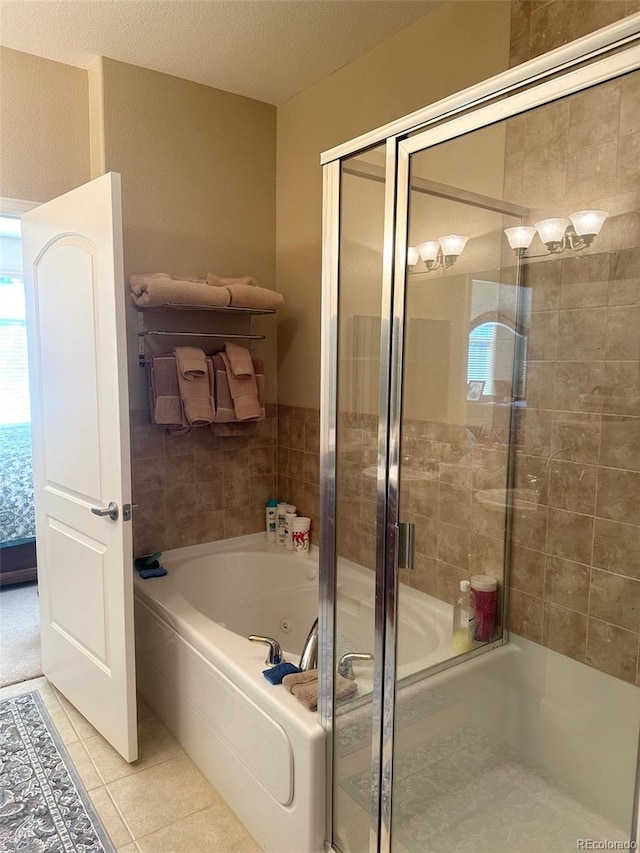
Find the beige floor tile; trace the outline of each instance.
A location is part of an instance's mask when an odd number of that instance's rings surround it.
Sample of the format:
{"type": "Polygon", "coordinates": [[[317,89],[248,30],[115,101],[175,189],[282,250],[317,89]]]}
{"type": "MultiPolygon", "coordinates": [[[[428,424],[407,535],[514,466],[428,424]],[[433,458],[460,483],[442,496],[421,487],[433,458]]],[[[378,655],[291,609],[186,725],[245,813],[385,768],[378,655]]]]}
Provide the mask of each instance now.
{"type": "Polygon", "coordinates": [[[43,676],[35,679],[32,679],[7,686],[0,689],[0,700],[20,695],[36,690],[40,693],[42,699],[48,710],[51,707],[55,708],[59,707],[59,703],[53,687],[49,683],[46,678],[43,676]]]}
{"type": "Polygon", "coordinates": [[[98,735],[97,731],[80,712],[71,704],[67,698],[58,691],[56,691],[60,704],[67,715],[71,723],[78,735],[78,739],[81,740],[98,735]]]}
{"type": "Polygon", "coordinates": [[[100,787],[104,784],[94,764],[82,743],[80,741],[70,744],[66,747],[75,768],[86,789],[89,791],[100,787]]]}
{"type": "Polygon", "coordinates": [[[117,848],[117,853],[140,853],[140,849],[138,845],[134,842],[133,842],[122,847],[117,848]]]}
{"type": "Polygon", "coordinates": [[[151,717],[156,717],[155,713],[146,701],[141,695],[137,695],[137,713],[138,723],[139,723],[151,717]]]}
{"type": "Polygon", "coordinates": [[[144,769],[132,775],[109,783],[108,789],[136,839],[140,838],[219,801],[220,796],[200,773],[187,756],[184,755],[144,769]]]}
{"type": "Polygon", "coordinates": [[[143,853],[214,853],[260,853],[261,849],[236,816],[222,800],[215,805],[191,815],[151,834],[137,839],[143,853]]]}
{"type": "Polygon", "coordinates": [[[139,757],[137,761],[131,763],[127,762],[99,735],[87,739],[83,742],[92,758],[104,782],[108,783],[141,771],[143,769],[184,754],[182,749],[162,723],[155,717],[149,717],[138,724],[139,757]]]}
{"type": "Polygon", "coordinates": [[[105,787],[101,787],[90,792],[91,799],[113,844],[117,848],[128,845],[133,841],[132,836],[117,809],[109,793],[105,787]]]}
{"type": "Polygon", "coordinates": [[[61,739],[66,746],[79,742],[78,733],[71,723],[67,715],[60,705],[57,707],[48,707],[47,709],[54,725],[61,739]]]}

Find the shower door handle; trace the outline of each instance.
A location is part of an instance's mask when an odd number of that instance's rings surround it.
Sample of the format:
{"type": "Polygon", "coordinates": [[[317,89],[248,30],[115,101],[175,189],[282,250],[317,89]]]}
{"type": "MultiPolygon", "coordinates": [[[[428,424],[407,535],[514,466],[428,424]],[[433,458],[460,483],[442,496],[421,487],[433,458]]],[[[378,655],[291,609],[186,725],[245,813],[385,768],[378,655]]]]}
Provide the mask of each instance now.
{"type": "Polygon", "coordinates": [[[119,509],[117,503],[111,501],[107,508],[95,507],[91,507],[91,513],[95,515],[103,517],[107,516],[113,521],[117,521],[119,516],[119,509]]]}
{"type": "Polygon", "coordinates": [[[404,522],[397,525],[397,567],[400,569],[414,569],[415,540],[415,523],[404,522]]]}

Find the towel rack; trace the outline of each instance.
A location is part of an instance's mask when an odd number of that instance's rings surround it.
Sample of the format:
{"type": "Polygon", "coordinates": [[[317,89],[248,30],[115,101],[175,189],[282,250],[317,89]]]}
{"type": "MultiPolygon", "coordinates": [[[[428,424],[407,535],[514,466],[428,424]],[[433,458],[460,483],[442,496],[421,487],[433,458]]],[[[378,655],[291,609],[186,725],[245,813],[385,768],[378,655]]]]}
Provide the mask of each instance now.
{"type": "MultiPolygon", "coordinates": [[[[170,330],[151,330],[145,329],[143,310],[138,309],[137,316],[138,351],[138,364],[142,367],[147,366],[147,362],[144,343],[145,336],[154,336],[211,338],[229,340],[247,340],[251,341],[264,340],[266,336],[255,334],[211,332],[178,331],[170,330]]],[[[211,310],[231,314],[275,314],[274,309],[257,309],[222,307],[203,308],[199,306],[183,305],[177,304],[167,304],[166,308],[178,310],[211,310]]]]}

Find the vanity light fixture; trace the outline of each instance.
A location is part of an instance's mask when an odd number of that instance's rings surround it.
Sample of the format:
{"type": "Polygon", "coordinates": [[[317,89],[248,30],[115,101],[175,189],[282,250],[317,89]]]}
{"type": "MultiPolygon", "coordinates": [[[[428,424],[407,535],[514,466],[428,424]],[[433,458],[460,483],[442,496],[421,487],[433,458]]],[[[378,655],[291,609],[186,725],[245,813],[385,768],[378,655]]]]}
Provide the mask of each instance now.
{"type": "Polygon", "coordinates": [[[570,215],[570,219],[562,218],[551,218],[542,220],[536,223],[535,227],[529,226],[518,226],[505,229],[505,234],[508,240],[510,247],[516,251],[519,257],[527,257],[523,254],[531,245],[537,233],[550,254],[559,254],[568,249],[578,251],[591,245],[594,239],[599,233],[608,215],[606,211],[594,210],[583,210],[570,215]]]}
{"type": "Polygon", "coordinates": [[[465,236],[452,234],[441,237],[434,241],[427,241],[415,247],[409,247],[407,253],[407,265],[411,268],[415,266],[419,258],[423,261],[427,272],[442,268],[449,268],[454,264],[462,252],[469,238],[465,236]]]}

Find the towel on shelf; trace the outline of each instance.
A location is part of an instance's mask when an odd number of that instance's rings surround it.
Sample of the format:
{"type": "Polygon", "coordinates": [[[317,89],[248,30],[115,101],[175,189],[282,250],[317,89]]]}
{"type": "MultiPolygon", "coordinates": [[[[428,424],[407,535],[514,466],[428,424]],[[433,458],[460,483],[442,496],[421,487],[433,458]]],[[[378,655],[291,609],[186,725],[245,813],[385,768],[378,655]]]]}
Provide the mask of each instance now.
{"type": "Polygon", "coordinates": [[[216,406],[214,418],[214,423],[228,423],[237,421],[230,390],[226,368],[223,360],[220,354],[215,354],[212,359],[215,378],[215,396],[216,406]]]}
{"type": "Polygon", "coordinates": [[[222,287],[226,287],[233,285],[258,286],[257,279],[251,276],[231,277],[223,277],[212,273],[207,273],[206,282],[209,286],[222,287]]]}
{"type": "MultiPolygon", "coordinates": [[[[318,672],[316,668],[298,673],[287,675],[283,678],[283,685],[290,692],[306,707],[312,711],[317,711],[318,695],[318,672]]],[[[335,696],[337,701],[344,700],[354,695],[357,691],[357,682],[345,678],[336,672],[334,676],[335,696]]]]}
{"type": "Polygon", "coordinates": [[[205,354],[202,350],[198,350],[196,354],[193,347],[177,347],[174,352],[178,366],[178,382],[184,417],[189,426],[196,426],[210,424],[214,420],[209,377],[205,354]]]}
{"type": "Polygon", "coordinates": [[[230,297],[230,306],[240,308],[250,308],[260,310],[275,310],[281,307],[285,303],[282,294],[272,290],[260,287],[243,284],[233,284],[226,287],[230,297]]]}
{"type": "Polygon", "coordinates": [[[224,363],[230,392],[237,421],[243,421],[262,417],[262,412],[258,397],[258,389],[255,375],[249,376],[234,376],[226,353],[221,353],[220,356],[224,363]]]}
{"type": "Polygon", "coordinates": [[[200,348],[187,346],[175,347],[174,353],[176,360],[179,375],[188,381],[192,381],[207,375],[206,357],[204,352],[200,348]]]}
{"type": "Polygon", "coordinates": [[[140,307],[163,307],[169,303],[180,304],[198,307],[227,307],[230,302],[230,293],[223,287],[219,288],[209,287],[205,280],[187,278],[181,279],[174,278],[164,273],[155,273],[144,275],[132,275],[129,280],[134,304],[140,307]]]}
{"type": "Polygon", "coordinates": [[[232,372],[235,377],[250,377],[255,375],[253,360],[250,351],[246,348],[230,342],[225,342],[225,350],[229,363],[232,372]]]}
{"type": "Polygon", "coordinates": [[[149,386],[150,396],[150,410],[153,423],[169,427],[179,427],[188,425],[184,422],[178,382],[178,376],[175,357],[169,354],[151,355],[150,362],[149,386]]]}

